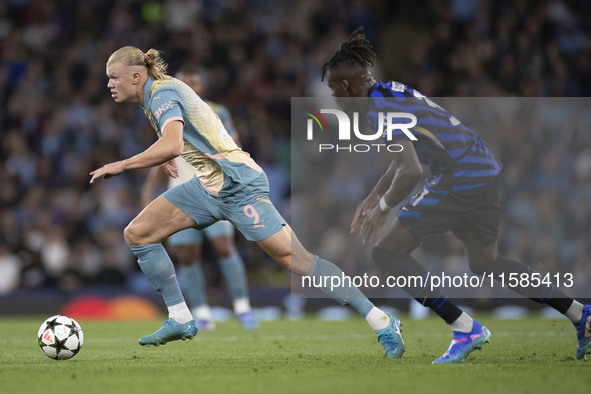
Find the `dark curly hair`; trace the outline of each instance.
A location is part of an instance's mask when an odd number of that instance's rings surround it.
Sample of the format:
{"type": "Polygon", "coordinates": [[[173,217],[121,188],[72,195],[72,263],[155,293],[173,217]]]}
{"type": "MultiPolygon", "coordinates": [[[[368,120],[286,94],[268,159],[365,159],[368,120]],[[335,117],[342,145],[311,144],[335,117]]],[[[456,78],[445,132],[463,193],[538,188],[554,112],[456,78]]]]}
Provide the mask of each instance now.
{"type": "Polygon", "coordinates": [[[361,32],[363,30],[363,26],[361,26],[352,33],[345,42],[341,43],[339,47],[332,55],[328,62],[324,63],[322,70],[322,76],[321,80],[323,80],[328,70],[333,70],[342,65],[353,65],[357,64],[366,67],[371,67],[375,65],[376,55],[371,44],[361,32]]]}

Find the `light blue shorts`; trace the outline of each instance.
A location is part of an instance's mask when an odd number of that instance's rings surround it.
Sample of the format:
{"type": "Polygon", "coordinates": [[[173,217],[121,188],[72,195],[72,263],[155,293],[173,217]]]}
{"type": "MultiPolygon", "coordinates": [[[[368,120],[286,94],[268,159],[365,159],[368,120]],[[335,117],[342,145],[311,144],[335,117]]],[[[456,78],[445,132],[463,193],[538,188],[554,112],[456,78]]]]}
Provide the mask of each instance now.
{"type": "Polygon", "coordinates": [[[172,246],[192,244],[202,244],[204,236],[210,239],[222,236],[228,236],[233,237],[234,233],[234,226],[229,222],[225,220],[221,220],[202,230],[193,229],[193,228],[183,230],[172,235],[168,239],[168,244],[172,246]]]}
{"type": "Polygon", "coordinates": [[[282,229],[286,222],[269,199],[269,184],[265,174],[261,172],[261,175],[245,186],[235,194],[223,197],[215,196],[206,191],[196,177],[165,192],[163,196],[193,219],[197,224],[196,228],[200,230],[205,228],[222,219],[228,220],[250,241],[262,241],[282,229]]]}

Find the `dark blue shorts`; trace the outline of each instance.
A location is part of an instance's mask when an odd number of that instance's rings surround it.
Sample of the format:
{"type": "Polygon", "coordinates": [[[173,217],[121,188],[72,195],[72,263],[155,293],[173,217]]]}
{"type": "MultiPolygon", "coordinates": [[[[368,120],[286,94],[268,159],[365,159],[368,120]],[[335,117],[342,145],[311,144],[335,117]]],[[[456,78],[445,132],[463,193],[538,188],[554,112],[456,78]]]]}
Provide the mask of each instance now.
{"type": "Polygon", "coordinates": [[[417,239],[424,241],[449,231],[463,241],[467,236],[478,241],[483,247],[497,241],[501,209],[500,183],[497,176],[485,185],[477,189],[463,192],[441,191],[433,187],[426,186],[403,206],[398,213],[398,219],[417,239]]]}

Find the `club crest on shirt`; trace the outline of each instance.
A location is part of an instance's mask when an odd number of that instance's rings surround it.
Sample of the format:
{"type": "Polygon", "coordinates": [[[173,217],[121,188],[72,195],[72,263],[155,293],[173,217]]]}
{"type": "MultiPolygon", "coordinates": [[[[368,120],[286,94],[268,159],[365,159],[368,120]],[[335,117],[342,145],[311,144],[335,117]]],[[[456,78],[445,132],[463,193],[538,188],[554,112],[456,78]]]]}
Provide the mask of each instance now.
{"type": "Polygon", "coordinates": [[[399,82],[393,81],[392,82],[392,90],[398,92],[404,92],[405,90],[405,85],[399,82]]]}
{"type": "Polygon", "coordinates": [[[229,136],[229,135],[225,128],[223,126],[219,128],[218,131],[219,136],[224,140],[226,140],[229,136]]]}

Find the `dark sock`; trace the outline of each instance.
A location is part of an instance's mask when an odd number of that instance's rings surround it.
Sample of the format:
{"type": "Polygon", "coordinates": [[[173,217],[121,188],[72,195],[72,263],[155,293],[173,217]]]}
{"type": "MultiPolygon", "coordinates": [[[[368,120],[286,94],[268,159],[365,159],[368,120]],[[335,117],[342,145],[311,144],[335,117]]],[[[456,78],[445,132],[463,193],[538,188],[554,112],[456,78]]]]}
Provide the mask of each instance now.
{"type": "MultiPolygon", "coordinates": [[[[535,283],[531,280],[528,281],[529,286],[521,286],[522,282],[521,279],[516,287],[510,287],[512,290],[540,304],[547,304],[564,315],[574,300],[552,284],[541,284],[538,286],[533,286],[535,283]]],[[[495,275],[495,279],[499,280],[498,274],[504,273],[504,282],[506,286],[508,283],[509,274],[514,273],[518,274],[519,279],[523,273],[530,279],[532,278],[531,274],[535,272],[532,268],[523,263],[510,259],[502,255],[498,255],[497,259],[494,264],[493,271],[495,275]]]]}

